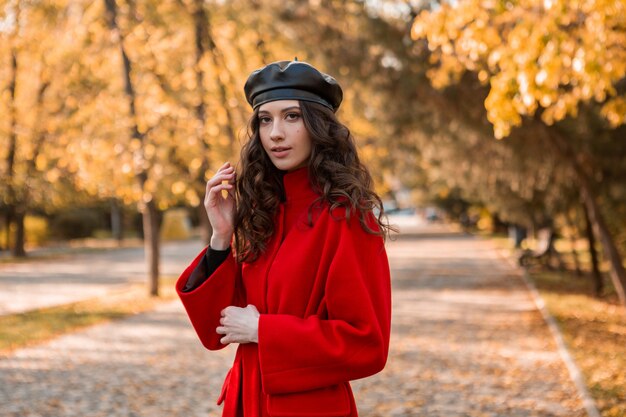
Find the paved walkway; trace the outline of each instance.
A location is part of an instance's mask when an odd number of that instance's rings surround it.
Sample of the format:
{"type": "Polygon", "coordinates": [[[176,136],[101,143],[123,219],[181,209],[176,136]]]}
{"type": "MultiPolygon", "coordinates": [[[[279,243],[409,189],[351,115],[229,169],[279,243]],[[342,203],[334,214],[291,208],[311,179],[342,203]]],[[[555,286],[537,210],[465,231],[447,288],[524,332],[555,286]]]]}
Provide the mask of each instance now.
{"type": "MultiPolygon", "coordinates": [[[[532,417],[584,417],[584,410],[547,328],[516,271],[498,256],[489,242],[468,236],[450,233],[430,233],[417,236],[406,235],[388,245],[393,274],[394,302],[392,345],[388,366],[381,374],[353,383],[361,417],[532,417]]],[[[219,416],[215,400],[234,353],[232,347],[219,352],[206,352],[197,340],[179,303],[174,302],[163,305],[155,311],[65,336],[41,346],[18,350],[8,357],[0,357],[0,415],[8,417],[52,416],[109,417],[147,416],[152,417],[219,416]]]]}
{"type": "MultiPolygon", "coordinates": [[[[30,261],[10,264],[0,264],[0,315],[18,313],[37,308],[48,307],[84,300],[89,298],[102,296],[113,291],[118,291],[132,283],[146,283],[144,252],[143,248],[126,248],[124,249],[113,249],[94,253],[65,256],[58,259],[30,261]]],[[[199,252],[202,247],[200,241],[169,242],[162,246],[161,274],[177,276],[188,263],[190,256],[199,252]]]]}

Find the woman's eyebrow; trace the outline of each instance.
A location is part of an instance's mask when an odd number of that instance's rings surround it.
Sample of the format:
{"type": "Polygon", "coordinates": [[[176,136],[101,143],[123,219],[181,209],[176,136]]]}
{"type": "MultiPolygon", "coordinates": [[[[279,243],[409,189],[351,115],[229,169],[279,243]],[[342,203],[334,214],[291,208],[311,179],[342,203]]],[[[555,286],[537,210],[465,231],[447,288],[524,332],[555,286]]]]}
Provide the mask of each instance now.
{"type": "MultiPolygon", "coordinates": [[[[281,113],[284,113],[291,110],[298,109],[299,111],[300,107],[298,106],[291,106],[280,110],[281,113]]],[[[260,112],[259,110],[259,115],[262,114],[269,114],[271,113],[265,110],[261,110],[260,112]]]]}

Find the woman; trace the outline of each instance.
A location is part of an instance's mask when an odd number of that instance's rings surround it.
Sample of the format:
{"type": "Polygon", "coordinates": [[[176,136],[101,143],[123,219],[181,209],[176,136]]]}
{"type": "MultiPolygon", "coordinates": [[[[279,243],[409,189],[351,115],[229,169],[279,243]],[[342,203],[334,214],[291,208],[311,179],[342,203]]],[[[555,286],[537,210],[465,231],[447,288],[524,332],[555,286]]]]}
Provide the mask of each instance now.
{"type": "Polygon", "coordinates": [[[235,168],[226,162],[207,183],[205,206],[213,231],[209,247],[200,253],[177,281],[177,290],[200,340],[210,350],[220,349],[231,343],[239,343],[233,366],[226,377],[218,403],[223,403],[223,417],[304,416],[358,416],[349,381],[371,375],[383,369],[388,353],[391,309],[389,269],[383,239],[389,228],[381,221],[382,211],[380,199],[371,189],[371,177],[359,160],[353,140],[347,128],[334,115],[342,100],[342,90],[334,79],[304,62],[282,61],[270,64],[251,74],[244,88],[247,99],[254,111],[250,124],[249,139],[241,151],[241,171],[236,180],[235,168]]]}

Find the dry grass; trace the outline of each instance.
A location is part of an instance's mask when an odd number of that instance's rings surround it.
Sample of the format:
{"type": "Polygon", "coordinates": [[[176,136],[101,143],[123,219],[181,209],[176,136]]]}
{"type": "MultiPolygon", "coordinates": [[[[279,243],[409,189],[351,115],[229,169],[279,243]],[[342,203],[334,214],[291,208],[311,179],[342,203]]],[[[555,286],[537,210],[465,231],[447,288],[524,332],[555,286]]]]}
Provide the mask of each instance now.
{"type": "MultiPolygon", "coordinates": [[[[600,268],[604,276],[605,287],[601,298],[594,298],[593,293],[593,282],[590,272],[590,256],[585,242],[580,240],[573,242],[569,240],[559,239],[554,243],[568,269],[564,271],[553,271],[538,267],[531,269],[528,274],[542,296],[550,313],[557,320],[568,348],[582,372],[587,386],[603,417],[626,417],[626,308],[619,305],[615,290],[607,275],[608,263],[601,263],[600,268]],[[576,251],[583,275],[579,276],[573,271],[575,265],[572,249],[576,251]]],[[[491,238],[497,248],[509,250],[511,254],[518,254],[513,249],[510,239],[503,236],[495,236],[491,238]]],[[[526,243],[532,249],[536,242],[530,241],[526,243]]]]}
{"type": "Polygon", "coordinates": [[[83,254],[100,253],[111,250],[142,247],[142,241],[135,238],[130,238],[124,239],[121,243],[115,239],[107,238],[82,238],[56,242],[49,242],[44,246],[40,247],[30,246],[26,247],[27,257],[15,257],[6,252],[0,252],[0,264],[26,263],[34,261],[49,260],[53,260],[69,258],[78,254],[83,254]]]}
{"type": "Polygon", "coordinates": [[[147,294],[146,285],[138,285],[107,296],[61,306],[35,310],[24,313],[0,316],[0,353],[6,353],[18,348],[42,342],[72,331],[96,324],[125,317],[153,309],[161,302],[175,299],[174,284],[174,278],[170,277],[161,280],[161,295],[157,297],[151,297],[147,294]]]}
{"type": "Polygon", "coordinates": [[[592,284],[590,278],[581,278],[567,272],[532,272],[531,277],[543,297],[550,312],[558,322],[569,349],[582,371],[589,389],[603,417],[626,417],[626,310],[617,304],[616,296],[612,295],[599,299],[592,297],[592,284]]]}

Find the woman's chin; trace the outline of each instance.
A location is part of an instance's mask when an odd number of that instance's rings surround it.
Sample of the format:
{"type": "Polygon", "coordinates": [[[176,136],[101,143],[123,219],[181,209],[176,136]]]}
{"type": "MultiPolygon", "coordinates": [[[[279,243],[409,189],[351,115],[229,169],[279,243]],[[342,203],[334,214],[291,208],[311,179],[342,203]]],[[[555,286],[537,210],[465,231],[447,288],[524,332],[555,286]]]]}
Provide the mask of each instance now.
{"type": "Polygon", "coordinates": [[[306,163],[295,163],[291,161],[281,160],[273,160],[272,162],[276,168],[282,171],[285,171],[290,172],[306,166],[306,163]]]}

